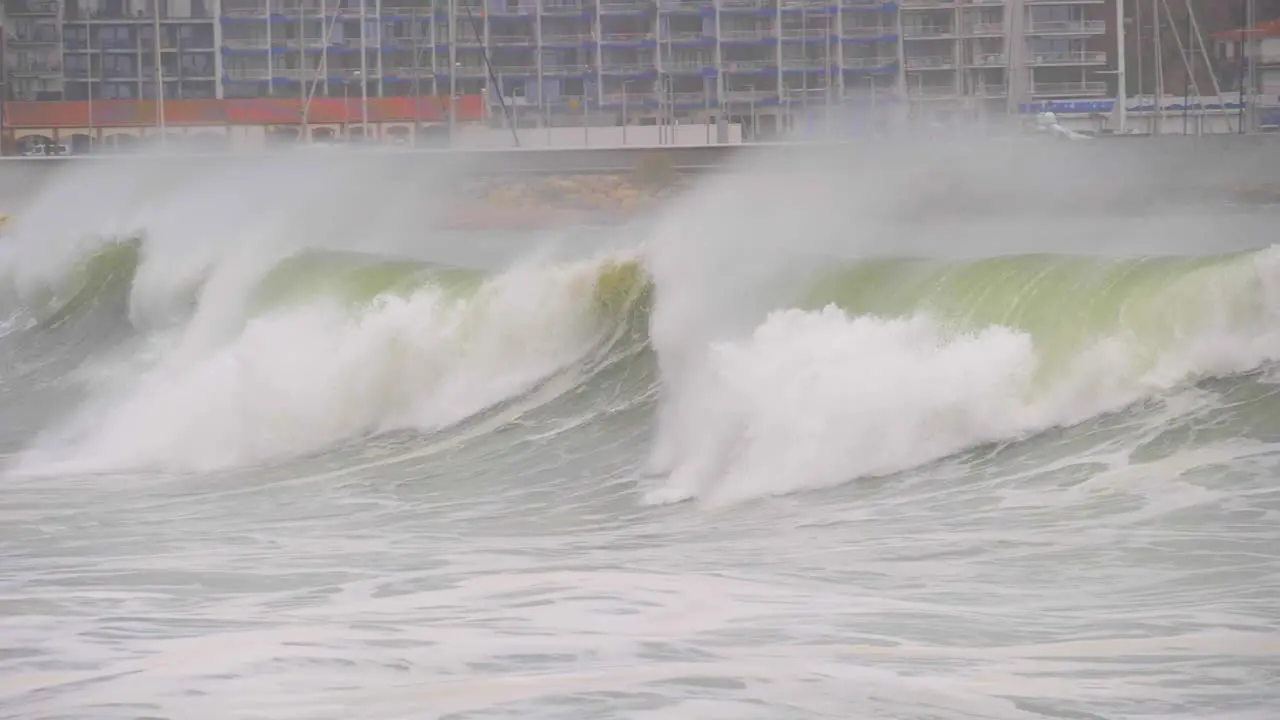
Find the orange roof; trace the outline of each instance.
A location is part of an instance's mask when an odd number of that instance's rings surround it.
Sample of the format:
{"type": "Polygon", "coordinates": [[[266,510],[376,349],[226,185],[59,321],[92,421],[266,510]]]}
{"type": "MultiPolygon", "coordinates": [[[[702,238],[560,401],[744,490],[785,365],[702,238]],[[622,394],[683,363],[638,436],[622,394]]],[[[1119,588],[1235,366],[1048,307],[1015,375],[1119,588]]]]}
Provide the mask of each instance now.
{"type": "Polygon", "coordinates": [[[1217,32],[1213,34],[1213,38],[1219,40],[1233,40],[1238,41],[1243,37],[1265,37],[1280,36],[1280,19],[1277,19],[1261,23],[1251,29],[1232,29],[1217,32]]]}
{"type": "MultiPolygon", "coordinates": [[[[10,101],[3,105],[3,125],[7,128],[74,128],[94,126],[151,126],[157,123],[157,103],[152,100],[96,100],[91,103],[87,101],[10,101]]],[[[300,124],[303,113],[303,101],[299,99],[257,98],[221,100],[167,100],[164,104],[165,124],[171,126],[300,124]]],[[[370,122],[442,121],[447,116],[448,96],[369,97],[367,112],[370,122]]],[[[307,110],[308,123],[335,123],[359,121],[362,117],[361,101],[357,98],[313,98],[307,110]]],[[[476,120],[482,118],[482,97],[477,95],[458,97],[456,117],[460,120],[476,120]]]]}

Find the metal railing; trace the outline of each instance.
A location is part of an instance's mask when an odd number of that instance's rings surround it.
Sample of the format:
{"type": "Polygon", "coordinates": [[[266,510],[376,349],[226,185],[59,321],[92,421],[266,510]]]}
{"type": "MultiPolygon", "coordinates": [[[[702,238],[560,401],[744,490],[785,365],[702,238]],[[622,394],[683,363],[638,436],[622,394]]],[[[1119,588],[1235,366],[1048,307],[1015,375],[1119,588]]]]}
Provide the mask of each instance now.
{"type": "Polygon", "coordinates": [[[221,44],[225,47],[235,49],[267,49],[272,45],[266,37],[258,38],[230,38],[224,37],[221,44]]]}
{"type": "Polygon", "coordinates": [[[721,29],[719,34],[721,41],[762,41],[768,39],[773,39],[776,35],[773,30],[758,29],[731,29],[729,30],[721,29]]]}
{"type": "Polygon", "coordinates": [[[1108,60],[1106,51],[1066,51],[1068,52],[1046,53],[1037,54],[1027,59],[1029,65],[1054,65],[1087,64],[1105,64],[1108,60]]]}
{"type": "Polygon", "coordinates": [[[904,38],[911,39],[940,38],[950,37],[955,35],[955,31],[953,27],[947,26],[912,26],[908,25],[903,28],[902,34],[904,38]]]}
{"type": "Polygon", "coordinates": [[[726,89],[724,96],[724,101],[728,103],[738,103],[736,102],[749,103],[767,100],[778,97],[778,92],[773,90],[742,90],[726,89]]]}
{"type": "Polygon", "coordinates": [[[714,62],[709,59],[675,59],[662,61],[661,69],[663,72],[680,71],[700,71],[706,68],[714,67],[714,62]]]}
{"type": "Polygon", "coordinates": [[[536,14],[538,10],[538,3],[534,0],[519,0],[515,2],[494,3],[491,7],[487,9],[488,13],[494,15],[515,15],[536,14]]]}
{"type": "Polygon", "coordinates": [[[650,10],[654,5],[654,0],[609,0],[606,2],[600,2],[598,6],[599,10],[602,14],[619,13],[629,13],[644,12],[650,10]]]}
{"type": "Polygon", "coordinates": [[[1098,94],[1107,92],[1108,88],[1106,81],[1073,81],[1069,82],[1035,83],[1032,87],[1032,93],[1036,95],[1063,95],[1086,94],[1098,94]]]}
{"type": "Polygon", "coordinates": [[[974,22],[968,26],[967,34],[972,35],[1003,35],[1006,31],[1003,23],[997,22],[974,22]]]}
{"type": "Polygon", "coordinates": [[[59,74],[63,71],[60,63],[48,63],[20,62],[10,66],[9,70],[12,74],[19,75],[40,75],[59,74]]]}
{"type": "Polygon", "coordinates": [[[601,72],[605,74],[636,74],[656,71],[656,67],[652,62],[646,63],[610,63],[606,61],[601,66],[601,72]]]}
{"type": "Polygon", "coordinates": [[[934,98],[946,98],[958,96],[958,92],[953,85],[920,85],[912,83],[908,83],[908,95],[913,97],[934,98]]]}
{"type": "Polygon", "coordinates": [[[267,8],[265,6],[227,6],[223,5],[222,12],[225,16],[232,17],[267,17],[267,8]]]}
{"type": "Polygon", "coordinates": [[[898,61],[896,57],[892,56],[880,56],[876,57],[844,57],[841,62],[842,67],[854,69],[890,67],[896,65],[898,61]]]}
{"type": "Polygon", "coordinates": [[[629,92],[625,93],[606,93],[602,97],[603,104],[618,105],[636,106],[637,108],[645,104],[655,102],[657,98],[656,93],[650,92],[629,92]]]}
{"type": "Polygon", "coordinates": [[[688,43],[714,42],[714,37],[703,32],[697,31],[689,31],[687,32],[671,32],[661,37],[662,41],[669,43],[675,42],[688,43]]]}
{"type": "Polygon", "coordinates": [[[650,32],[629,32],[627,33],[606,33],[602,35],[602,42],[622,42],[629,43],[655,39],[654,33],[650,32]]]}
{"type": "MultiPolygon", "coordinates": [[[[788,69],[820,69],[828,67],[829,63],[825,59],[821,58],[791,57],[784,57],[780,59],[782,67],[788,69]]],[[[830,64],[834,66],[835,62],[833,58],[830,64]]]]}
{"type": "Polygon", "coordinates": [[[942,69],[955,67],[956,63],[953,57],[943,56],[930,56],[926,57],[909,57],[905,58],[906,67],[909,69],[942,69]]]}
{"type": "Polygon", "coordinates": [[[809,39],[824,40],[829,36],[834,34],[834,29],[818,28],[783,28],[780,34],[783,39],[791,40],[794,39],[809,39]]]}
{"type": "MultiPolygon", "coordinates": [[[[265,67],[257,68],[231,67],[224,67],[224,73],[229,79],[236,80],[268,80],[271,76],[271,71],[265,67]]],[[[110,77],[110,74],[104,72],[104,76],[110,77]]]]}
{"type": "Polygon", "coordinates": [[[659,10],[666,11],[699,11],[709,10],[714,7],[712,0],[659,0],[658,5],[659,10]]]}
{"type": "Polygon", "coordinates": [[[537,65],[508,65],[504,66],[500,65],[493,65],[493,73],[499,77],[506,76],[537,76],[537,65]]]}
{"type": "Polygon", "coordinates": [[[542,40],[543,44],[577,44],[589,42],[593,39],[591,33],[557,33],[543,35],[542,40]]]}
{"type": "Polygon", "coordinates": [[[544,64],[542,69],[544,75],[567,75],[584,74],[590,71],[591,67],[586,64],[544,64]]]}
{"type": "Polygon", "coordinates": [[[726,61],[722,64],[722,69],[726,72],[752,72],[772,68],[777,66],[777,61],[773,59],[765,60],[748,60],[726,61]]]}
{"type": "Polygon", "coordinates": [[[875,26],[846,26],[840,30],[841,36],[847,38],[866,38],[890,36],[897,34],[897,29],[893,27],[875,26]]]}
{"type": "Polygon", "coordinates": [[[531,35],[491,35],[489,39],[490,44],[496,46],[523,46],[536,44],[536,38],[531,35]]]}
{"type": "Polygon", "coordinates": [[[981,66],[1005,66],[1009,62],[1006,53],[982,53],[974,56],[972,65],[981,66]]]}
{"type": "Polygon", "coordinates": [[[1106,32],[1107,26],[1106,21],[1098,20],[1084,20],[1080,21],[1033,21],[1027,24],[1027,33],[1032,34],[1101,34],[1106,32]]]}
{"type": "Polygon", "coordinates": [[[570,0],[543,0],[542,10],[543,14],[563,14],[572,15],[584,13],[584,5],[580,2],[574,2],[570,0]]]}
{"type": "MultiPolygon", "coordinates": [[[[780,96],[782,100],[793,104],[797,102],[810,102],[821,103],[827,101],[829,91],[827,87],[809,88],[793,88],[783,87],[780,96]]],[[[831,88],[830,92],[833,96],[836,88],[831,88]]]]}
{"type": "Polygon", "coordinates": [[[28,15],[58,15],[61,3],[56,0],[25,0],[27,1],[17,3],[7,8],[7,14],[11,16],[28,15]]]}

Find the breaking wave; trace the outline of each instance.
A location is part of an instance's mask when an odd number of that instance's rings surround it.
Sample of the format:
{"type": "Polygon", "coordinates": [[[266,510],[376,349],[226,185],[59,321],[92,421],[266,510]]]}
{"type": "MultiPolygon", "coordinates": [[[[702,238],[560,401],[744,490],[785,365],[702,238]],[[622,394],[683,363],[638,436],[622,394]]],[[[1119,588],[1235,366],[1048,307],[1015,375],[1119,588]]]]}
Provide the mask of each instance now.
{"type": "Polygon", "coordinates": [[[213,267],[171,285],[165,298],[142,294],[149,242],[135,238],[105,242],[74,262],[55,281],[25,282],[11,272],[4,286],[9,329],[0,346],[8,354],[89,348],[65,379],[83,390],[76,407],[26,448],[20,467],[29,472],[141,469],[188,472],[273,462],[388,432],[442,433],[517,400],[529,400],[506,423],[535,406],[607,414],[616,408],[601,377],[618,369],[636,380],[625,385],[626,403],[654,406],[657,428],[649,465],[654,503],[690,499],[720,502],[818,487],[906,470],[981,444],[1015,440],[1054,426],[1074,424],[1197,381],[1255,370],[1280,355],[1276,249],[1194,258],[1162,257],[1117,259],[1037,255],[970,260],[876,259],[831,264],[804,277],[737,333],[694,335],[664,332],[663,324],[699,311],[682,305],[697,294],[668,293],[649,253],[613,253],[571,262],[531,261],[494,273],[375,254],[309,250],[274,258],[228,286],[213,267]],[[167,322],[156,323],[142,302],[161,303],[167,322]]]}

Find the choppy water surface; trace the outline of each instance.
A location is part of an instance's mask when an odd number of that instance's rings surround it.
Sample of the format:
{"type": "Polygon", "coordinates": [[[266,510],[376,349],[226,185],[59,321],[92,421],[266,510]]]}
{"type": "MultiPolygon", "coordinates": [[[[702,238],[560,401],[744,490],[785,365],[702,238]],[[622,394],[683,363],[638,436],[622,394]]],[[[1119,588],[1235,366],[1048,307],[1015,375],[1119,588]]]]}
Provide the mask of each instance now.
{"type": "Polygon", "coordinates": [[[1231,208],[1161,217],[971,218],[953,222],[873,218],[839,177],[788,184],[754,170],[710,181],[637,227],[545,234],[438,234],[422,229],[433,210],[408,202],[430,183],[377,181],[360,166],[333,173],[279,158],[205,174],[132,175],[103,189],[88,172],[67,176],[22,211],[0,261],[0,450],[0,716],[18,718],[1272,718],[1280,704],[1280,492],[1276,488],[1280,443],[1280,256],[1271,246],[1275,214],[1231,208]]]}

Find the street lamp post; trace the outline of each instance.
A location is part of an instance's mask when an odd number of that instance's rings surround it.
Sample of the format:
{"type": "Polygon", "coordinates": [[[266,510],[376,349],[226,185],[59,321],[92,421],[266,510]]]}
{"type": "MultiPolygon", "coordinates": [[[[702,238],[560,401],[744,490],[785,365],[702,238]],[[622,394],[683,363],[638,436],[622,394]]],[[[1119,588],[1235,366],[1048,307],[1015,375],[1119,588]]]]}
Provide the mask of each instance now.
{"type": "Polygon", "coordinates": [[[628,80],[624,80],[622,84],[622,145],[628,144],[627,135],[627,127],[629,123],[628,112],[628,87],[631,83],[639,81],[635,78],[628,80]]]}

